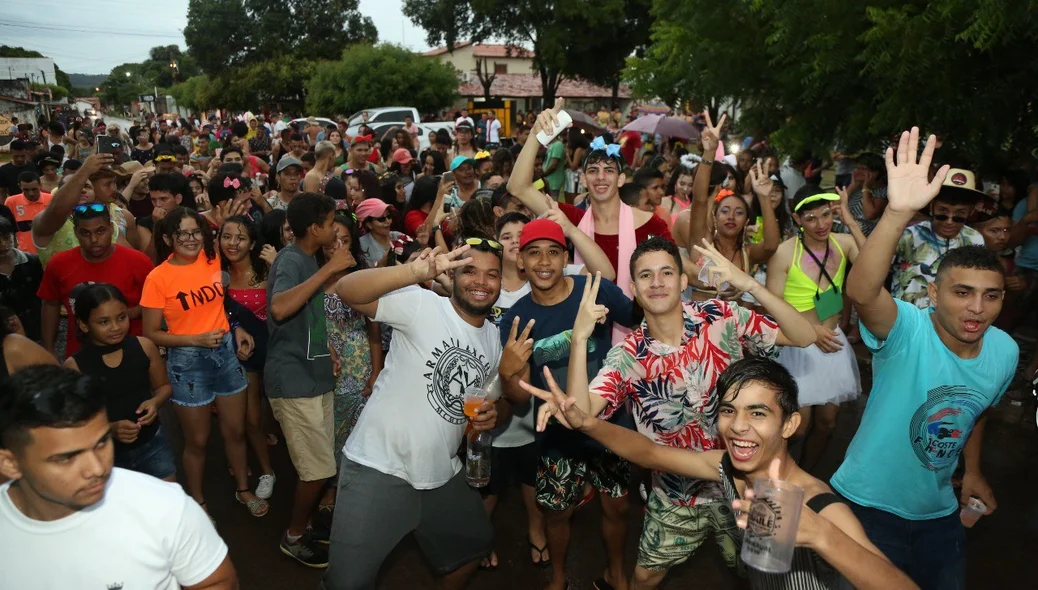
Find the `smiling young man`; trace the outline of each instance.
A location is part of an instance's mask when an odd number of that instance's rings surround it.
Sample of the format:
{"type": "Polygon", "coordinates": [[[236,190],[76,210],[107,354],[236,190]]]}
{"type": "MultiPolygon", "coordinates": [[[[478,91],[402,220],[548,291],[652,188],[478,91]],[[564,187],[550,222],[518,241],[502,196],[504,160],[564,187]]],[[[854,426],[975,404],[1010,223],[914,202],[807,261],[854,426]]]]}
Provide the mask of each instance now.
{"type": "Polygon", "coordinates": [[[932,306],[928,286],[934,282],[943,258],[950,250],[967,245],[985,245],[982,236],[974,229],[965,225],[977,201],[985,195],[976,189],[974,174],[968,170],[950,168],[939,192],[930,205],[930,219],[906,228],[897,243],[893,258],[893,278],[891,294],[894,298],[909,302],[922,309],[932,306]]]}
{"type": "Polygon", "coordinates": [[[835,490],[847,498],[870,538],[888,558],[923,588],[964,588],[965,537],[959,514],[959,506],[975,496],[985,503],[989,515],[997,506],[993,493],[980,471],[980,460],[987,409],[997,403],[1012,381],[1019,356],[1018,346],[1005,332],[990,326],[1001,310],[1004,288],[1004,271],[996,255],[980,246],[964,246],[945,253],[935,280],[925,286],[932,307],[925,310],[892,297],[883,287],[895,244],[916,212],[925,208],[946,183],[947,165],[928,183],[928,173],[937,138],[931,134],[917,163],[919,128],[901,134],[895,165],[892,149],[887,150],[888,206],[859,255],[848,279],[847,294],[859,312],[862,340],[873,353],[873,385],[866,410],[841,466],[830,480],[835,490]],[[961,453],[966,458],[960,498],[956,498],[951,481],[961,453]]]}
{"type": "MultiPolygon", "coordinates": [[[[585,413],[608,418],[629,406],[639,433],[657,443],[697,451],[719,448],[721,443],[715,424],[718,402],[715,384],[722,371],[745,354],[762,356],[774,354],[775,345],[807,346],[816,340],[814,328],[794,308],[743,272],[713,248],[696,248],[702,255],[714,261],[712,281],[728,283],[755,296],[776,320],[719,299],[682,304],[681,294],[688,285],[676,244],[657,236],[639,244],[630,261],[631,288],[644,314],[644,322],[609,351],[604,363],[589,386],[585,371],[589,333],[605,312],[603,306],[589,304],[597,299],[597,283],[588,288],[573,326],[567,389],[585,413]]],[[[716,484],[654,471],[632,587],[639,590],[658,587],[669,569],[684,562],[713,533],[729,567],[737,566],[736,526],[716,484]]]]}
{"type": "Polygon", "coordinates": [[[723,494],[725,511],[730,503],[739,511],[740,527],[745,527],[749,502],[742,499],[752,487],[754,480],[764,478],[781,479],[804,490],[804,507],[799,518],[791,572],[773,575],[750,568],[751,586],[756,589],[785,588],[801,590],[841,589],[849,581],[855,588],[880,590],[915,588],[914,584],[871,543],[853,513],[824,483],[797,466],[789,454],[788,442],[797,430],[799,419],[796,381],[782,366],[769,359],[751,357],[736,361],[719,375],[716,383],[719,401],[715,426],[726,450],[690,450],[653,442],[648,438],[587,415],[574,397],[568,398],[549,376],[550,392],[524,384],[524,388],[548,403],[545,415],[552,414],[565,426],[581,431],[628,460],[668,476],[703,482],[718,482],[723,494]]]}
{"type": "MultiPolygon", "coordinates": [[[[463,246],[448,254],[426,249],[413,263],[355,271],[340,280],[335,290],[345,304],[373,320],[393,327],[393,345],[364,410],[343,449],[331,539],[329,568],[323,583],[327,590],[373,588],[383,561],[406,534],[412,533],[446,589],[462,589],[481,559],[490,553],[493,532],[478,492],[467,484],[457,452],[470,422],[462,408],[466,387],[488,388],[502,352],[495,326],[487,319],[498,296],[501,282],[501,245],[494,241],[469,237],[463,246]],[[452,278],[452,296],[447,299],[415,286],[447,272],[452,278]]],[[[484,403],[470,423],[476,432],[494,429],[500,412],[507,421],[507,400],[484,403]]]]}
{"type": "Polygon", "coordinates": [[[135,472],[114,467],[114,451],[111,428],[104,406],[104,395],[99,381],[69,369],[52,366],[36,366],[23,369],[0,385],[0,475],[12,482],[0,485],[0,530],[4,530],[0,560],[5,586],[46,589],[147,587],[159,590],[233,590],[239,585],[225,545],[198,504],[186,496],[181,487],[135,472]]]}

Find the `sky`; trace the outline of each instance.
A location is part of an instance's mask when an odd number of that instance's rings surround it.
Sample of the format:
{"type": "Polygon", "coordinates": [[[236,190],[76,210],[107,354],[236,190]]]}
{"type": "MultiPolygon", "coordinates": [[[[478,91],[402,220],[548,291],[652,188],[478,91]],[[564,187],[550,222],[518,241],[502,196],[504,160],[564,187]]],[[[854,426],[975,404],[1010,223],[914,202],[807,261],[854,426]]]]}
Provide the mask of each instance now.
{"type": "MultiPolygon", "coordinates": [[[[81,0],[70,2],[66,0],[1,0],[4,7],[0,14],[0,43],[38,51],[53,60],[65,73],[108,74],[116,65],[146,60],[151,47],[176,43],[186,50],[182,34],[186,21],[188,0],[81,0]]],[[[402,45],[416,51],[428,50],[423,30],[415,26],[402,13],[403,0],[359,0],[360,12],[372,18],[378,30],[380,40],[402,45]]]]}

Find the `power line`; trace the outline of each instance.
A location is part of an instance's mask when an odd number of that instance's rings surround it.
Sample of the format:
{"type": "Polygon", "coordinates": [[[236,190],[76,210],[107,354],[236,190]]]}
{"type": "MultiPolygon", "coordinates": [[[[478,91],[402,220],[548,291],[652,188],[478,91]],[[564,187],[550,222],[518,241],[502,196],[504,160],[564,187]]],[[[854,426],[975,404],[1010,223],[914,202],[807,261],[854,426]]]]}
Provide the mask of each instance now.
{"type": "Polygon", "coordinates": [[[67,27],[62,27],[46,26],[22,23],[17,23],[6,21],[0,21],[0,26],[19,28],[68,32],[88,33],[97,35],[108,36],[112,35],[121,36],[146,37],[157,37],[175,39],[183,39],[182,34],[176,34],[153,32],[126,32],[106,30],[98,30],[82,29],[67,27]]]}

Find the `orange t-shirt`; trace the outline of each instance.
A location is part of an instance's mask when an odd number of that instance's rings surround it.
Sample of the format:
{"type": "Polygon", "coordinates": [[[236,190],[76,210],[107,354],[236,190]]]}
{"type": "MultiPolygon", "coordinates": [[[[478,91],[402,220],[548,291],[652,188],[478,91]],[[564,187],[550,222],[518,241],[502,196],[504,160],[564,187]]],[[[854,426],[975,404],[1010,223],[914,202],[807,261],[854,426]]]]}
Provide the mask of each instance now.
{"type": "Polygon", "coordinates": [[[47,207],[52,197],[51,193],[41,192],[39,199],[35,201],[30,201],[22,194],[15,195],[8,197],[4,203],[14,214],[17,227],[17,239],[18,249],[24,252],[36,254],[37,249],[32,239],[31,230],[33,219],[47,207]]]}
{"type": "Polygon", "coordinates": [[[168,260],[159,265],[146,277],[140,301],[142,307],[163,310],[168,332],[173,335],[196,335],[219,329],[229,331],[229,325],[224,309],[224,288],[219,256],[209,262],[202,250],[195,262],[189,265],[174,265],[168,260]]]}

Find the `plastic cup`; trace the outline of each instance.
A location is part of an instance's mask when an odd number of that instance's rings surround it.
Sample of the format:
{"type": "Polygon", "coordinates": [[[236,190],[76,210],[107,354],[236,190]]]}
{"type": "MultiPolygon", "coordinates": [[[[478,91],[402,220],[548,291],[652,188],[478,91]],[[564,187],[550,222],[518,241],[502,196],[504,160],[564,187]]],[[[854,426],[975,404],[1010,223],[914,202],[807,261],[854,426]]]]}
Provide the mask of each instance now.
{"type": "Polygon", "coordinates": [[[971,497],[967,505],[962,508],[960,512],[960,519],[964,527],[968,528],[972,528],[983,514],[987,511],[987,505],[977,497],[971,497]]]}
{"type": "Polygon", "coordinates": [[[465,389],[464,398],[464,414],[471,419],[477,417],[477,411],[483,404],[487,397],[487,393],[483,389],[474,387],[469,387],[465,389]]]}
{"type": "Polygon", "coordinates": [[[754,481],[754,497],[748,516],[748,523],[742,545],[741,558],[750,567],[768,573],[787,573],[791,567],[799,518],[803,504],[804,490],[796,486],[783,481],[763,478],[754,481]]]}

